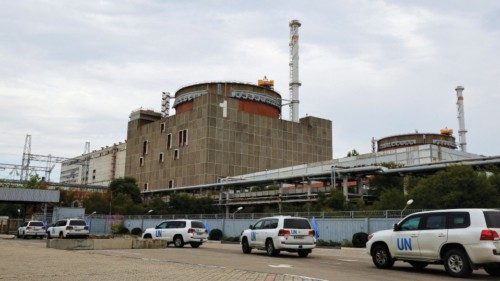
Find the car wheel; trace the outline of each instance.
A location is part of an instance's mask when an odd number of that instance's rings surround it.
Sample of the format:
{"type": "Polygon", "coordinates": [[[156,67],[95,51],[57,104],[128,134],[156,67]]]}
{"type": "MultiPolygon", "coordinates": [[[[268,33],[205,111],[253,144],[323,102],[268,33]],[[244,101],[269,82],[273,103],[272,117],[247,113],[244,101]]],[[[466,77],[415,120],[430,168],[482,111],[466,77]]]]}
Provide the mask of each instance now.
{"type": "Polygon", "coordinates": [[[428,266],[428,263],[424,262],[414,261],[410,262],[409,262],[412,267],[416,269],[421,270],[428,266]]]}
{"type": "Polygon", "coordinates": [[[472,272],[472,268],[471,268],[467,254],[463,250],[457,249],[453,249],[446,252],[444,261],[444,265],[446,270],[448,274],[454,277],[464,277],[469,276],[472,272]]]}
{"type": "Polygon", "coordinates": [[[202,243],[196,242],[190,242],[190,246],[193,248],[198,248],[201,244],[202,243]]]}
{"type": "Polygon", "coordinates": [[[388,249],[385,245],[378,245],[373,249],[372,254],[372,258],[374,265],[378,268],[384,269],[388,269],[392,267],[394,263],[394,261],[388,249]]]}
{"type": "Polygon", "coordinates": [[[250,254],[252,250],[252,249],[249,245],[247,238],[245,238],[247,237],[243,238],[242,243],[242,250],[244,254],[250,254]]]}
{"type": "Polygon", "coordinates": [[[492,276],[500,276],[500,263],[496,263],[496,264],[485,265],[484,268],[487,273],[492,276]]]}
{"type": "Polygon", "coordinates": [[[59,238],[62,239],[64,239],[63,232],[60,232],[59,234],[59,238]]]}
{"type": "Polygon", "coordinates": [[[276,256],[278,253],[275,249],[273,241],[270,239],[269,238],[266,242],[266,252],[268,256],[276,256]]]}
{"type": "Polygon", "coordinates": [[[299,250],[298,253],[299,257],[303,257],[304,258],[308,256],[310,252],[309,250],[299,250]]]}
{"type": "Polygon", "coordinates": [[[152,239],[152,235],[150,234],[145,234],[143,238],[144,239],[152,239]]]}
{"type": "Polygon", "coordinates": [[[18,230],[17,234],[17,238],[21,238],[21,236],[18,230]]]}
{"type": "Polygon", "coordinates": [[[176,235],[178,236],[174,237],[174,246],[177,248],[182,248],[184,246],[184,242],[182,236],[180,235],[176,235]]]}
{"type": "Polygon", "coordinates": [[[52,238],[50,232],[47,232],[47,239],[51,240],[50,239],[52,238]]]}
{"type": "Polygon", "coordinates": [[[27,238],[24,231],[23,230],[22,238],[25,239],[27,238]]]}

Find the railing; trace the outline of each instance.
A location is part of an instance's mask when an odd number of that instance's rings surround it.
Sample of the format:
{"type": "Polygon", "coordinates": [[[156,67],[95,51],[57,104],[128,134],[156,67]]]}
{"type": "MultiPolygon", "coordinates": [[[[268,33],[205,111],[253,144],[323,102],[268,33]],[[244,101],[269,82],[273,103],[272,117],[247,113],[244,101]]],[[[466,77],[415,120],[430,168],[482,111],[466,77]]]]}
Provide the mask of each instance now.
{"type": "MultiPolygon", "coordinates": [[[[318,219],[327,218],[400,218],[416,212],[425,211],[424,209],[414,209],[410,210],[404,210],[403,214],[401,210],[381,210],[359,211],[347,211],[325,212],[293,212],[271,213],[243,213],[229,214],[228,218],[241,219],[256,219],[280,215],[289,216],[293,216],[310,218],[314,217],[318,219]]],[[[154,215],[127,215],[123,217],[126,219],[221,219],[225,218],[225,213],[219,213],[217,214],[176,214],[154,215]]],[[[94,215],[95,218],[105,218],[107,215],[94,215]]]]}

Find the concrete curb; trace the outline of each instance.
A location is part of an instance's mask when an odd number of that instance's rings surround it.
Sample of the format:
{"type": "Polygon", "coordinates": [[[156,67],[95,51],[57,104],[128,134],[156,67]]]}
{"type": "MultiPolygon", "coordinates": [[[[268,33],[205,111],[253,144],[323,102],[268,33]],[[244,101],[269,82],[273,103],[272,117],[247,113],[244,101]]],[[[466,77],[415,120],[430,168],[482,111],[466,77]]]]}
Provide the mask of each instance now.
{"type": "Polygon", "coordinates": [[[97,250],[120,249],[148,249],[167,248],[167,243],[163,240],[139,239],[48,239],[46,245],[47,248],[50,248],[66,250],[97,250]]]}

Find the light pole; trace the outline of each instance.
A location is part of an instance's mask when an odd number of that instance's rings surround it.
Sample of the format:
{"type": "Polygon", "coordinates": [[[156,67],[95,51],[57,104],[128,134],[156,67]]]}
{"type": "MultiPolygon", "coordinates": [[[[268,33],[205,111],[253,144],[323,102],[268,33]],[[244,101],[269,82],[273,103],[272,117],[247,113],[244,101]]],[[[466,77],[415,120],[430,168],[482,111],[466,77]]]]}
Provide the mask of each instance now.
{"type": "Polygon", "coordinates": [[[142,218],[141,223],[141,231],[143,231],[144,233],[143,227],[144,229],[144,216],[149,214],[153,212],[155,210],[150,209],[152,210],[149,210],[146,214],[141,217],[142,218]]]}
{"type": "Polygon", "coordinates": [[[19,209],[17,209],[18,216],[17,223],[17,228],[19,228],[20,218],[20,214],[21,210],[19,209]]]}
{"type": "Polygon", "coordinates": [[[89,222],[89,233],[90,233],[92,225],[91,220],[91,217],[97,213],[95,210],[94,212],[92,212],[89,216],[88,214],[87,219],[90,219],[89,222]]]}
{"type": "Polygon", "coordinates": [[[401,212],[400,218],[401,216],[401,218],[403,217],[403,213],[406,209],[407,207],[411,205],[414,201],[413,199],[409,199],[406,204],[406,205],[401,212]]]}
{"type": "Polygon", "coordinates": [[[239,207],[238,207],[236,211],[234,211],[232,215],[234,220],[235,218],[235,214],[243,209],[243,207],[241,206],[239,207]]]}

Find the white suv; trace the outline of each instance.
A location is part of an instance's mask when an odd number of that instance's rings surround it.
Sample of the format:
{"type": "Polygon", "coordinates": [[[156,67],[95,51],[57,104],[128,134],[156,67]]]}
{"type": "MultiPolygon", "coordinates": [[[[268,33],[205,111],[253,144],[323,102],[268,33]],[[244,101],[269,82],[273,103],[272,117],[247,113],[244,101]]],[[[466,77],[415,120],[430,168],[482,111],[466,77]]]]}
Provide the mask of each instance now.
{"type": "Polygon", "coordinates": [[[394,229],[381,231],[369,235],[369,240],[366,246],[367,252],[371,255],[376,268],[391,268],[396,260],[408,262],[417,269],[422,269],[429,264],[443,264],[449,274],[456,277],[462,277],[470,275],[474,269],[478,269],[482,267],[492,276],[500,276],[500,242],[498,233],[500,232],[500,210],[488,209],[451,209],[416,213],[406,217],[400,222],[394,225],[394,229]]]}
{"type": "Polygon", "coordinates": [[[143,239],[162,239],[167,241],[167,244],[173,243],[177,247],[182,247],[188,242],[193,248],[197,248],[208,240],[208,232],[205,227],[205,226],[201,221],[191,220],[168,220],[170,221],[165,221],[159,224],[154,228],[147,228],[144,232],[142,236],[143,239]]]}
{"type": "Polygon", "coordinates": [[[39,237],[43,238],[45,235],[45,227],[43,222],[39,221],[27,221],[22,224],[18,229],[17,233],[17,237],[20,238],[22,237],[23,239],[29,236],[31,236],[35,238],[39,237]]]}
{"type": "Polygon", "coordinates": [[[254,249],[265,250],[269,256],[274,256],[278,255],[280,251],[297,252],[300,257],[307,257],[308,255],[316,245],[315,233],[307,219],[298,217],[282,216],[262,218],[248,229],[243,231],[240,238],[243,253],[248,254],[254,249]]]}
{"type": "Polygon", "coordinates": [[[47,238],[50,239],[55,237],[64,238],[74,237],[77,238],[87,238],[89,235],[89,228],[84,220],[76,218],[66,219],[60,220],[50,226],[47,230],[47,238]]]}

